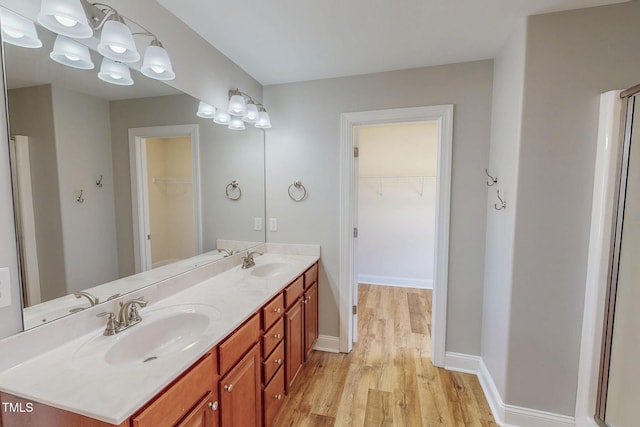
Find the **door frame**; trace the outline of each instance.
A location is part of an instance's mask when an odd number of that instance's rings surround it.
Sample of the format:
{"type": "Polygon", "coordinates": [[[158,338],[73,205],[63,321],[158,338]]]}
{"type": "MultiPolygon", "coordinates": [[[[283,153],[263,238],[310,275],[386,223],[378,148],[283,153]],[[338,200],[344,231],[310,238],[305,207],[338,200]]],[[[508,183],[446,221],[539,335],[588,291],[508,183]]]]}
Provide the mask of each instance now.
{"type": "Polygon", "coordinates": [[[195,248],[198,253],[202,253],[202,228],[200,178],[200,161],[199,126],[195,124],[182,125],[160,126],[149,127],[129,128],[128,132],[129,138],[129,149],[131,184],[133,235],[135,270],[136,274],[151,268],[147,260],[150,249],[147,234],[149,217],[148,212],[148,196],[146,166],[146,151],[144,141],[150,138],[163,138],[190,137],[192,146],[192,167],[193,179],[192,184],[194,203],[195,248]]]}
{"type": "Polygon", "coordinates": [[[436,221],[434,278],[432,304],[432,333],[431,346],[432,363],[443,368],[445,359],[449,239],[452,152],[453,138],[453,104],[345,113],[341,114],[341,136],[340,241],[340,279],[339,283],[340,295],[339,309],[340,315],[340,352],[351,352],[353,341],[353,288],[357,285],[354,281],[354,239],[353,234],[355,207],[354,186],[358,182],[353,175],[354,167],[354,145],[353,130],[354,126],[365,125],[437,121],[439,126],[436,190],[436,221]]]}

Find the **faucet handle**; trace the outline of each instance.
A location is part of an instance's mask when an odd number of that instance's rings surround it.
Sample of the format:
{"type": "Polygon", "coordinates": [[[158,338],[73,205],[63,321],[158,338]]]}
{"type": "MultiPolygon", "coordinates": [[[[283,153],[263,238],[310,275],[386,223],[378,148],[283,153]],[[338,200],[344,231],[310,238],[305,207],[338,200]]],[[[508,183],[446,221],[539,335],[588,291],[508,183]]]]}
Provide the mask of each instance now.
{"type": "Polygon", "coordinates": [[[129,324],[140,322],[142,319],[140,315],[136,304],[131,304],[130,308],[129,309],[128,318],[129,324]]]}
{"type": "Polygon", "coordinates": [[[117,326],[114,313],[110,312],[102,312],[98,314],[97,313],[96,317],[103,317],[108,316],[105,330],[103,334],[105,336],[111,336],[116,334],[118,329],[117,326]]]}

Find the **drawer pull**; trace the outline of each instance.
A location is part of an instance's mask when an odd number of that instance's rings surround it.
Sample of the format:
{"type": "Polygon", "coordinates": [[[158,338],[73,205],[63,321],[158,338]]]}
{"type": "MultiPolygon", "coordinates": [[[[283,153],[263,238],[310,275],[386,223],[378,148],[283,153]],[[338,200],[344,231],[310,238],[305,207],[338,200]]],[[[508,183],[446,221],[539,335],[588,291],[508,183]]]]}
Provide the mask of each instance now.
{"type": "Polygon", "coordinates": [[[311,301],[312,298],[310,294],[309,296],[307,296],[306,300],[309,301],[311,301]]]}
{"type": "Polygon", "coordinates": [[[276,400],[280,400],[282,399],[282,395],[281,394],[277,394],[274,396],[276,400]]]}
{"type": "Polygon", "coordinates": [[[228,384],[230,385],[225,385],[224,388],[228,393],[232,392],[233,386],[233,384],[228,384]]]}
{"type": "Polygon", "coordinates": [[[208,406],[212,411],[216,411],[218,408],[218,401],[214,401],[216,402],[210,402],[209,401],[208,406]]]}
{"type": "Polygon", "coordinates": [[[277,340],[280,340],[282,337],[283,336],[279,333],[275,333],[273,337],[277,340]]]}
{"type": "Polygon", "coordinates": [[[277,308],[273,310],[275,313],[280,314],[281,312],[281,308],[277,308]]]}
{"type": "Polygon", "coordinates": [[[282,359],[279,358],[273,361],[278,365],[281,365],[282,363],[282,359]]]}

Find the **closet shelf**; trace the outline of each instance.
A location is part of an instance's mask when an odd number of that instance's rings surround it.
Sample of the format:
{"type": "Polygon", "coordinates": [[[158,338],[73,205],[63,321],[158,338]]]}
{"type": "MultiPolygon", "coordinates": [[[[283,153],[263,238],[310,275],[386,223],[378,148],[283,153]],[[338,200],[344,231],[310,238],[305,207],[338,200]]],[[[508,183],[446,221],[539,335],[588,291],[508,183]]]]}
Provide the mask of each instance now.
{"type": "Polygon", "coordinates": [[[153,183],[168,184],[189,184],[193,183],[191,178],[179,177],[154,177],[153,179],[153,183]]]}
{"type": "Polygon", "coordinates": [[[359,178],[360,182],[367,183],[377,183],[379,190],[378,192],[381,197],[383,194],[382,185],[388,183],[402,183],[400,184],[419,183],[420,185],[419,195],[422,196],[424,191],[424,185],[425,181],[430,180],[435,180],[437,176],[424,176],[360,176],[359,178]]]}

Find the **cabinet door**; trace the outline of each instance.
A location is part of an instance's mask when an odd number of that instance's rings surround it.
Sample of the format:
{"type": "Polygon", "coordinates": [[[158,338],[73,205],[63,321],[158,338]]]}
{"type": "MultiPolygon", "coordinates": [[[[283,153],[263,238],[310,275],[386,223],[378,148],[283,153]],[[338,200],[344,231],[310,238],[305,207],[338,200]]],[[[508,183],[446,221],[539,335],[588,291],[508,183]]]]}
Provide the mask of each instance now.
{"type": "Polygon", "coordinates": [[[305,316],[304,314],[305,330],[305,361],[308,359],[318,338],[318,286],[316,281],[304,294],[304,308],[305,316]]]}
{"type": "Polygon", "coordinates": [[[217,402],[214,404],[211,393],[210,393],[202,399],[197,406],[193,408],[177,426],[178,427],[216,427],[217,423],[215,422],[217,406],[217,402]]]}
{"type": "Polygon", "coordinates": [[[256,344],[243,359],[234,366],[220,381],[219,395],[220,399],[220,427],[259,427],[261,423],[262,410],[261,393],[261,365],[259,344],[256,344]]]}
{"type": "Polygon", "coordinates": [[[304,323],[302,305],[302,299],[299,299],[285,314],[285,338],[286,346],[285,367],[286,386],[287,394],[303,364],[305,352],[304,345],[304,323]]]}

